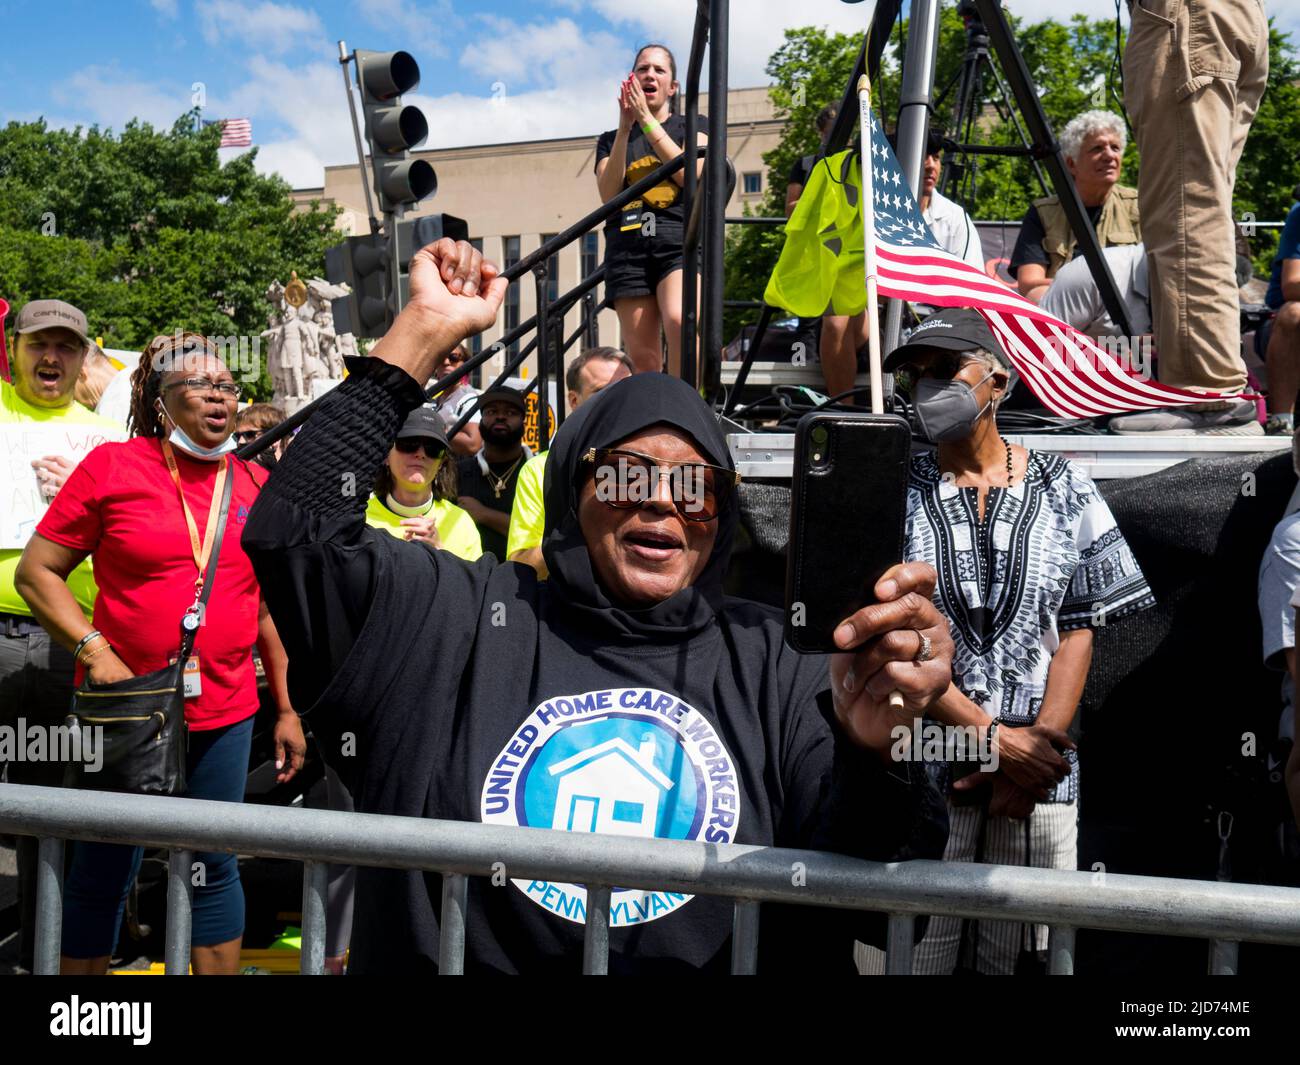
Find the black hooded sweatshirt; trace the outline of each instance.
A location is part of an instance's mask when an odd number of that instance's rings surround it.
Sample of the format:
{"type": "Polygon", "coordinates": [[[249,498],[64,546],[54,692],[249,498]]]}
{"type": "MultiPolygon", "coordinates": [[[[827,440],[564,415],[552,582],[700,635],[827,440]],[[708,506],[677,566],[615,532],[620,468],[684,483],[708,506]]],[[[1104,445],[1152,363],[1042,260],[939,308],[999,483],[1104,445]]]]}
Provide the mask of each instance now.
{"type": "MultiPolygon", "coordinates": [[[[729,452],[709,409],[685,383],[663,375],[636,375],[611,387],[568,419],[555,440],[545,477],[547,581],[523,564],[465,561],[376,531],[365,524],[365,490],[408,411],[424,401],[418,384],[399,367],[362,358],[298,436],[259,495],[242,538],[289,656],[289,690],[331,762],[352,785],[358,811],[611,833],[831,850],[875,860],[941,857],[947,831],[942,802],[919,765],[890,766],[842,738],[831,711],[827,662],[785,648],[778,611],[721,594],[738,512],[734,492],[724,509],[708,565],[694,586],[647,610],[626,610],[609,602],[595,578],[575,513],[582,455],[588,448],[610,446],[653,424],[688,432],[711,463],[732,468],[729,452]]],[[[473,878],[467,910],[466,972],[580,972],[586,893],[580,885],[473,878]]],[[[615,889],[611,901],[610,972],[727,971],[733,902],[722,898],[615,889]]],[[[416,872],[359,868],[350,964],[352,972],[437,971],[440,876],[416,872]]],[[[760,966],[824,963],[851,971],[851,939],[884,942],[882,916],[765,904],[760,928],[760,966]]]]}

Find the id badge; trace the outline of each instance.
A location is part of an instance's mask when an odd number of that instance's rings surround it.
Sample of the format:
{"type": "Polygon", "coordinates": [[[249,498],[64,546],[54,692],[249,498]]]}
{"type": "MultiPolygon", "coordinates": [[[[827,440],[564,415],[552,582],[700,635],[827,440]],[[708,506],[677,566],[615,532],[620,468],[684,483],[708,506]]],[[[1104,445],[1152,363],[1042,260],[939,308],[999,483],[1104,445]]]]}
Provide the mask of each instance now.
{"type": "MultiPolygon", "coordinates": [[[[183,697],[189,699],[198,697],[201,693],[201,679],[199,656],[195,655],[187,659],[182,675],[183,683],[183,697]]],[[[169,662],[174,663],[176,659],[172,657],[169,662]]]]}
{"type": "Polygon", "coordinates": [[[636,200],[628,204],[622,212],[619,229],[620,233],[640,230],[642,223],[642,201],[636,200]]]}

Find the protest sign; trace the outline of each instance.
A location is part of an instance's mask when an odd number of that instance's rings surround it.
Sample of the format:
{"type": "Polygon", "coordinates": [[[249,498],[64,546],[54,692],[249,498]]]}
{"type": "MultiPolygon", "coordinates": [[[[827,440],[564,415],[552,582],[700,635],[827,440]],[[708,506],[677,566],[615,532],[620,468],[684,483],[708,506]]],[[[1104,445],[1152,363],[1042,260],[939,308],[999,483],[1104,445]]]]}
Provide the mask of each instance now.
{"type": "Polygon", "coordinates": [[[106,441],[124,439],[124,432],[97,425],[71,423],[55,425],[27,422],[0,425],[0,549],[23,548],[27,543],[48,506],[41,489],[37,471],[32,465],[33,460],[54,455],[65,456],[76,464],[93,448],[106,441]]]}

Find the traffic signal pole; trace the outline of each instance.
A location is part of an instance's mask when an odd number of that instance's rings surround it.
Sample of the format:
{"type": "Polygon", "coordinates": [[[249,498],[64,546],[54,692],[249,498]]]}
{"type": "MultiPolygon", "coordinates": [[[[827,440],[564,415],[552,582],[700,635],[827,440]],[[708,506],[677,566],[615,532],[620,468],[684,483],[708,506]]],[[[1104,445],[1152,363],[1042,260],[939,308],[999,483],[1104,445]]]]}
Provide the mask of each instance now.
{"type": "Polygon", "coordinates": [[[354,58],[354,54],[347,52],[345,41],[339,40],[339,57],[349,109],[358,159],[361,182],[365,196],[371,235],[379,233],[379,224],[374,208],[369,183],[366,179],[367,168],[351,81],[348,75],[348,65],[354,58]]]}

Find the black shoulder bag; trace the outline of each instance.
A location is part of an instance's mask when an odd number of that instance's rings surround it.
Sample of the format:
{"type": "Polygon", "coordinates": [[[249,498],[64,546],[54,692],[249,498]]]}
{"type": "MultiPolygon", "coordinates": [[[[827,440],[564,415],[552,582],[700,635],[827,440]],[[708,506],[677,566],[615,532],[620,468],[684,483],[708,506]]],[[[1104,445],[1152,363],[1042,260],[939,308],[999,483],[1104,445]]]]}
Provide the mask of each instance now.
{"type": "Polygon", "coordinates": [[[72,749],[82,752],[82,760],[68,763],[63,786],[95,790],[160,795],[182,794],[186,788],[187,734],[184,710],[184,667],[192,652],[197,633],[213,585],[233,487],[234,471],[232,467],[225,478],[214,538],[200,593],[180,621],[180,649],[175,663],[151,673],[97,686],[87,678],[73,695],[72,706],[64,725],[80,734],[72,749]],[[84,757],[86,751],[99,751],[98,768],[84,757]]]}

